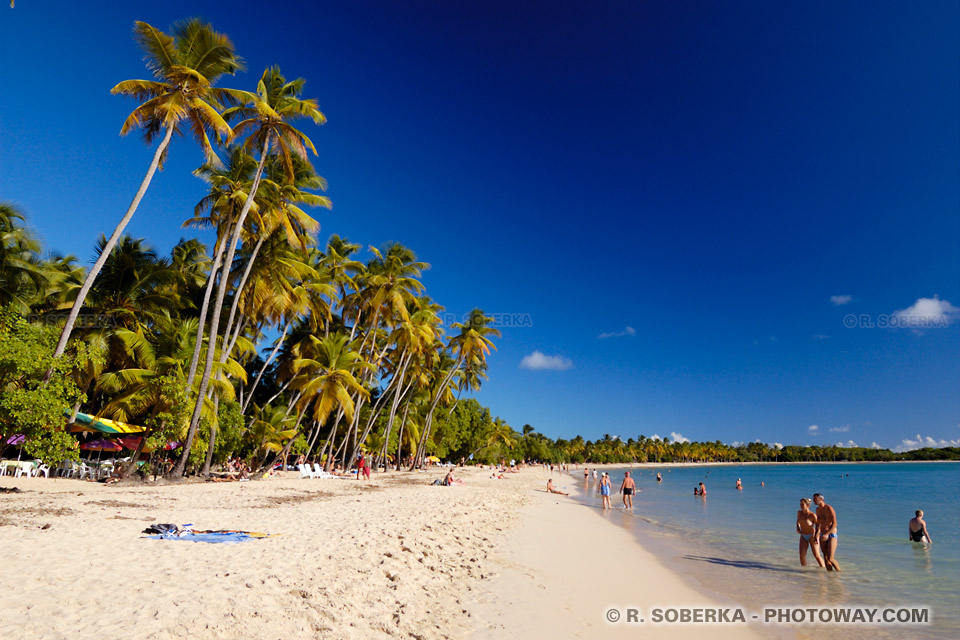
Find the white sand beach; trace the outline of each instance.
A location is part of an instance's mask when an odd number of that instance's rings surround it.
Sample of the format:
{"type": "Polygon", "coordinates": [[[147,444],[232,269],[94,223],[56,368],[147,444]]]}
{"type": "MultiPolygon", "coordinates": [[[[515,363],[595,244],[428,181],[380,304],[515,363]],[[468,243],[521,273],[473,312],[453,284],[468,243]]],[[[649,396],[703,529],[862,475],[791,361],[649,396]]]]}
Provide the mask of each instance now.
{"type": "MultiPolygon", "coordinates": [[[[605,624],[603,614],[611,606],[668,604],[682,606],[719,604],[696,592],[635,543],[628,533],[606,523],[590,509],[543,491],[548,473],[534,468],[494,481],[486,470],[458,470],[467,483],[459,487],[428,486],[444,472],[376,474],[370,484],[349,480],[300,480],[292,473],[258,482],[112,486],[69,479],[0,478],[0,487],[19,487],[22,492],[0,495],[0,544],[5,588],[0,591],[0,638],[149,638],[457,638],[622,637],[640,630],[605,624]],[[278,535],[236,544],[215,544],[147,539],[140,531],[157,522],[190,523],[199,529],[240,529],[278,535]]],[[[700,637],[751,637],[748,628],[643,627],[643,636],[700,637]]]]}

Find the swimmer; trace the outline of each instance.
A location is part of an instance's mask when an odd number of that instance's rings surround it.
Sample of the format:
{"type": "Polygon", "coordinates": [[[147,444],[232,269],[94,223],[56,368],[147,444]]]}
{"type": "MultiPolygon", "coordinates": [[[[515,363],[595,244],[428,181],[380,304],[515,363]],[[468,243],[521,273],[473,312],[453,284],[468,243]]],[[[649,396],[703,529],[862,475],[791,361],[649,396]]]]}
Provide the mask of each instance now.
{"type": "Polygon", "coordinates": [[[914,542],[923,542],[925,538],[927,543],[932,543],[932,541],[927,530],[926,524],[923,518],[923,511],[918,509],[915,513],[915,517],[910,520],[908,524],[908,535],[910,540],[914,542]]]}
{"type": "Polygon", "coordinates": [[[704,483],[701,481],[699,484],[699,495],[704,496],[706,496],[707,492],[704,483]]]}
{"type": "Polygon", "coordinates": [[[738,478],[736,482],[736,489],[738,490],[742,490],[742,482],[740,478],[738,478]]]}

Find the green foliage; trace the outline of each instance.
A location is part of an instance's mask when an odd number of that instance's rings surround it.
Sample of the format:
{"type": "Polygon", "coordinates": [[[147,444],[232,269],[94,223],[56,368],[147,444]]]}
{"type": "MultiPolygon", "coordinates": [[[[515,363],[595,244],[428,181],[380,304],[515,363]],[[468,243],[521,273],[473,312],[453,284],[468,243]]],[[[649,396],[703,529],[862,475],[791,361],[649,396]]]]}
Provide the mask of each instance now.
{"type": "Polygon", "coordinates": [[[32,326],[11,308],[0,309],[0,436],[5,438],[19,433],[26,436],[25,448],[27,452],[40,458],[49,464],[57,464],[63,459],[77,459],[76,440],[64,433],[63,410],[84,399],[71,374],[86,363],[89,357],[81,344],[72,354],[58,359],[53,357],[58,333],[54,328],[32,326]],[[49,371],[49,380],[44,381],[49,371]]]}
{"type": "Polygon", "coordinates": [[[218,464],[224,462],[239,449],[244,433],[244,418],[240,410],[240,404],[234,401],[222,402],[218,410],[218,425],[217,438],[214,449],[213,464],[218,464]]]}

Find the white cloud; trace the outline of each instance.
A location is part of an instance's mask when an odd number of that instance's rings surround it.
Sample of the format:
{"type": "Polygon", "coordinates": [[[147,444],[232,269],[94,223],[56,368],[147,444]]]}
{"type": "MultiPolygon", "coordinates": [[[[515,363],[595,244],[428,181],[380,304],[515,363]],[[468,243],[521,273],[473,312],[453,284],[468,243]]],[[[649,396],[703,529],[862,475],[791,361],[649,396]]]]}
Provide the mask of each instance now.
{"type": "Polygon", "coordinates": [[[658,441],[662,439],[661,436],[657,434],[654,434],[648,439],[652,440],[656,440],[658,441]]]}
{"type": "Polygon", "coordinates": [[[850,425],[844,425],[842,426],[829,428],[829,432],[840,433],[848,432],[850,429],[850,425]]]}
{"type": "Polygon", "coordinates": [[[679,433],[675,432],[671,432],[670,437],[673,442],[686,443],[690,442],[690,440],[679,433]]]}
{"type": "Polygon", "coordinates": [[[814,334],[812,337],[813,340],[824,340],[829,338],[829,336],[824,334],[814,334]]]}
{"type": "Polygon", "coordinates": [[[626,326],[624,330],[617,332],[612,332],[602,333],[597,336],[597,339],[603,339],[621,337],[632,337],[636,335],[636,330],[630,326],[626,326]]]}
{"type": "Polygon", "coordinates": [[[842,294],[844,295],[834,295],[830,297],[831,303],[835,306],[842,306],[850,303],[853,299],[852,295],[842,294]]]}
{"type": "Polygon", "coordinates": [[[960,315],[960,308],[954,306],[946,300],[940,300],[937,295],[932,298],[920,298],[911,306],[905,309],[894,311],[892,319],[896,322],[893,326],[918,329],[929,328],[941,328],[947,326],[960,315]]]}
{"type": "Polygon", "coordinates": [[[775,449],[782,450],[784,446],[782,443],[776,442],[774,444],[775,449]]]}
{"type": "Polygon", "coordinates": [[[903,439],[900,445],[895,448],[894,451],[901,452],[922,448],[928,448],[960,447],[960,440],[947,440],[943,439],[937,440],[929,436],[923,437],[918,433],[915,440],[908,438],[903,439]]]}
{"type": "Polygon", "coordinates": [[[858,446],[853,440],[848,440],[845,446],[849,448],[854,448],[858,446]]]}
{"type": "Polygon", "coordinates": [[[811,434],[815,434],[819,432],[819,426],[817,425],[810,425],[808,428],[808,432],[811,434]]]}
{"type": "Polygon", "coordinates": [[[731,446],[735,448],[739,447],[746,443],[739,441],[733,441],[731,444],[731,446]]]}
{"type": "Polygon", "coordinates": [[[564,356],[559,355],[548,356],[539,351],[534,351],[533,353],[524,357],[520,364],[520,368],[531,370],[547,370],[560,371],[567,370],[573,367],[572,361],[564,356]]]}
{"type": "Polygon", "coordinates": [[[880,449],[882,448],[878,443],[874,442],[871,443],[871,448],[874,449],[880,449]]]}

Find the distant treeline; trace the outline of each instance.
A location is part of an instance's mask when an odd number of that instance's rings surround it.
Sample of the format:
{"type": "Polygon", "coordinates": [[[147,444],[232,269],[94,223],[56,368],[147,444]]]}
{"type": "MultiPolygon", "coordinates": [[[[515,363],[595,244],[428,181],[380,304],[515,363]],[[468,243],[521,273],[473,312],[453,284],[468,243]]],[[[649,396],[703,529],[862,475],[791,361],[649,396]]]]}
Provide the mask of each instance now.
{"type": "Polygon", "coordinates": [[[516,434],[511,443],[523,456],[518,456],[516,450],[509,450],[500,443],[500,455],[553,462],[593,463],[670,462],[838,462],[883,461],[960,460],[960,447],[926,448],[903,452],[895,452],[888,449],[827,445],[821,446],[771,445],[758,442],[733,446],[719,442],[672,442],[667,438],[648,438],[642,435],[625,440],[607,434],[597,441],[588,441],[579,436],[570,440],[559,439],[553,440],[536,432],[528,424],[524,429],[524,435],[516,434]]]}

